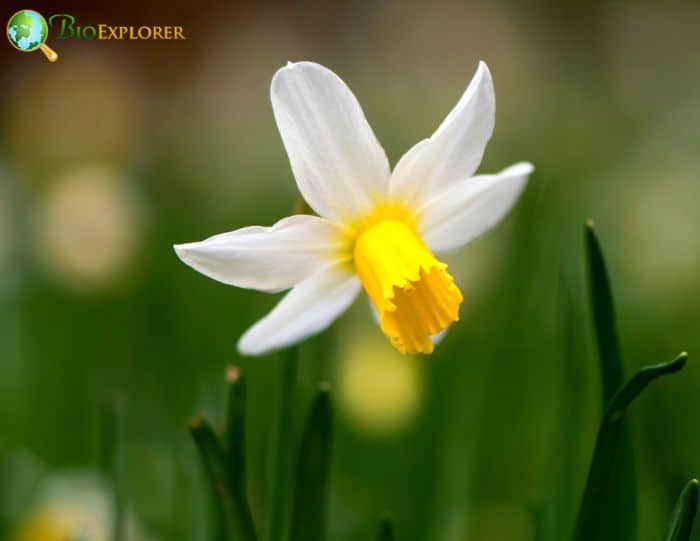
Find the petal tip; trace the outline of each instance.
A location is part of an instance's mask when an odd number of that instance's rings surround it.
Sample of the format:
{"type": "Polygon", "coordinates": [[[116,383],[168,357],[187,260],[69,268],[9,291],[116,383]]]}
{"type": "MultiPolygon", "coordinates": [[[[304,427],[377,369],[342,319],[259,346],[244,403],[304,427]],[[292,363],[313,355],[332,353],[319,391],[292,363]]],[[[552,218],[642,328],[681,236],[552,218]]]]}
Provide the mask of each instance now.
{"type": "Polygon", "coordinates": [[[522,174],[527,175],[532,174],[530,173],[534,172],[535,168],[533,164],[529,162],[522,162],[519,164],[521,169],[522,174]]]}
{"type": "Polygon", "coordinates": [[[187,244],[177,244],[173,245],[173,249],[176,254],[183,262],[187,263],[189,259],[189,255],[187,251],[187,244]]]}
{"type": "Polygon", "coordinates": [[[500,172],[499,175],[503,175],[504,174],[511,177],[518,176],[524,177],[530,175],[535,169],[534,165],[530,162],[522,161],[511,165],[500,172]]]}
{"type": "Polygon", "coordinates": [[[251,333],[247,332],[242,335],[238,341],[237,345],[237,349],[240,354],[246,356],[259,356],[265,353],[265,350],[256,346],[253,339],[252,340],[250,334],[251,333]]]}
{"type": "Polygon", "coordinates": [[[276,88],[280,83],[280,79],[284,77],[285,73],[293,71],[297,63],[291,61],[287,61],[287,63],[278,69],[274,74],[271,81],[271,86],[270,90],[271,94],[274,94],[276,88]]]}
{"type": "Polygon", "coordinates": [[[489,68],[485,61],[480,60],[477,68],[476,74],[482,78],[484,78],[492,84],[492,76],[489,68]]]}
{"type": "Polygon", "coordinates": [[[304,71],[304,68],[319,68],[327,70],[324,66],[311,61],[301,60],[303,61],[294,61],[288,60],[285,65],[279,68],[273,77],[273,81],[280,75],[286,72],[295,71],[304,71]]]}

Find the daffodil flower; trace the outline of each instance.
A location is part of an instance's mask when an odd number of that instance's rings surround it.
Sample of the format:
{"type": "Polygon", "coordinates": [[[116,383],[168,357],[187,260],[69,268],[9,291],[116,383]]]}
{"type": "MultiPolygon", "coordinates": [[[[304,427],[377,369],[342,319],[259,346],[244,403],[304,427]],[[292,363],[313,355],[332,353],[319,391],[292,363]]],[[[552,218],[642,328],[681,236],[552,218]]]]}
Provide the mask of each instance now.
{"type": "Polygon", "coordinates": [[[198,242],[174,246],[179,257],[187,264],[207,276],[227,284],[269,292],[291,289],[270,313],[247,330],[237,345],[242,354],[258,355],[296,343],[327,328],[350,305],[363,287],[376,311],[381,329],[401,353],[431,353],[434,348],[433,338],[458,320],[462,295],[438,255],[459,248],[496,224],[513,205],[533,168],[529,163],[520,162],[494,175],[474,176],[494,127],[495,99],[491,76],[485,63],[480,63],[476,73],[461,99],[431,137],[420,141],[401,158],[393,171],[354,94],[334,72],[313,62],[290,63],[275,74],[270,88],[274,114],[300,193],[317,215],[296,215],[282,219],[271,227],[247,227],[198,242]]]}

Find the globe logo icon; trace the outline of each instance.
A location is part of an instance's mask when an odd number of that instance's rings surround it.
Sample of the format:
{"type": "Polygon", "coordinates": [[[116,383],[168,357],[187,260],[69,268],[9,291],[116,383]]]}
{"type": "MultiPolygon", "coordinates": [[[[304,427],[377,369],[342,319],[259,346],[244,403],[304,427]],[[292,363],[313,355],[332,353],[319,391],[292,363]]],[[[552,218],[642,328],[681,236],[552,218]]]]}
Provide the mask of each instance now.
{"type": "Polygon", "coordinates": [[[7,27],[7,37],[13,47],[22,52],[32,52],[38,49],[41,50],[49,61],[54,62],[58,59],[58,54],[45,44],[48,34],[49,26],[42,15],[34,10],[25,9],[17,12],[9,19],[7,27]]]}

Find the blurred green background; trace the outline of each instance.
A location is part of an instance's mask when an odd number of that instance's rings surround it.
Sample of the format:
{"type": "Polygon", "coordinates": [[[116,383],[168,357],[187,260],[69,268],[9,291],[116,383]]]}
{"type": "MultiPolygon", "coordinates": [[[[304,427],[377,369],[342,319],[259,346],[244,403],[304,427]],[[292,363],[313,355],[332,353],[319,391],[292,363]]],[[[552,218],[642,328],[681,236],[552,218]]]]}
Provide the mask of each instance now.
{"type": "MultiPolygon", "coordinates": [[[[538,511],[560,479],[560,448],[576,444],[576,466],[567,472],[570,506],[561,522],[572,527],[600,416],[598,375],[584,277],[582,223],[594,217],[610,270],[627,373],[688,349],[692,363],[682,374],[652,387],[632,410],[640,490],[640,541],[660,539],[676,496],[686,479],[700,474],[700,370],[692,362],[700,347],[700,175],[700,57],[698,53],[699,3],[693,0],[596,2],[552,0],[319,2],[122,3],[108,8],[81,1],[30,5],[45,15],[71,12],[79,23],[184,25],[186,42],[96,42],[47,40],[60,56],[56,65],[1,45],[0,156],[0,520],[6,525],[28,522],[47,492],[79,514],[92,472],[99,462],[99,405],[106,394],[117,390],[124,404],[124,487],[134,539],[199,541],[207,539],[207,492],[186,424],[197,411],[222,420],[225,366],[240,365],[249,373],[251,498],[256,518],[269,508],[267,457],[281,366],[279,356],[240,359],[234,347],[240,334],[274,305],[278,297],[227,287],[195,273],[176,258],[171,245],[254,224],[269,225],[290,212],[299,196],[268,104],[269,80],[288,60],[315,60],[335,70],[354,91],[393,165],[417,140],[429,136],[460,97],[481,58],[488,63],[494,78],[498,106],[496,128],[480,171],[493,172],[522,159],[537,166],[523,198],[504,222],[447,261],[465,296],[460,320],[433,357],[403,358],[387,346],[362,299],[326,333],[303,345],[297,412],[285,421],[299,428],[315,382],[330,380],[337,414],[332,482],[331,539],[367,540],[381,511],[392,510],[402,540],[535,541],[538,511]],[[570,290],[574,305],[573,333],[568,333],[562,291],[570,290]]],[[[9,1],[4,15],[29,6],[9,1]]]]}

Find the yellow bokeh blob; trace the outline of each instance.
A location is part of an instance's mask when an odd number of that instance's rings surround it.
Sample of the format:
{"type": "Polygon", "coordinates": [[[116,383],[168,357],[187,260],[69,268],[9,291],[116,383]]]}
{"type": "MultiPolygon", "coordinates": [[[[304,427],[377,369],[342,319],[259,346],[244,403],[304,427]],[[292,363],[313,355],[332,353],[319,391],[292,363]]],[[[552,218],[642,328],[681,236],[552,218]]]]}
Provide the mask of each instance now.
{"type": "Polygon", "coordinates": [[[337,376],[341,411],[351,423],[360,430],[378,436],[390,436],[407,427],[415,418],[419,411],[423,395],[424,379],[420,363],[420,359],[403,355],[392,348],[390,344],[378,336],[358,338],[347,344],[339,362],[337,376]]]}
{"type": "Polygon", "coordinates": [[[82,507],[69,503],[52,503],[35,510],[19,528],[11,541],[74,541],[78,539],[82,541],[108,541],[107,529],[104,524],[82,507]]]}

